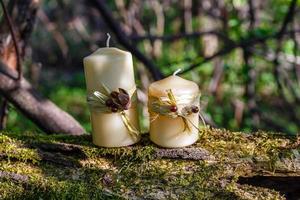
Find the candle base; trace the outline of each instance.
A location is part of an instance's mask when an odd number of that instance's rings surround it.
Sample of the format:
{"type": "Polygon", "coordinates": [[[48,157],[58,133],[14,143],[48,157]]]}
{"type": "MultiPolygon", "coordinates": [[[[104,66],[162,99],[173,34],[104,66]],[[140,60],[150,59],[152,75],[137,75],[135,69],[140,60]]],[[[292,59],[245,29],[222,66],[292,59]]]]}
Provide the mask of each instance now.
{"type": "Polygon", "coordinates": [[[197,141],[199,137],[197,132],[196,134],[190,133],[180,133],[184,135],[180,136],[182,137],[178,136],[174,136],[175,138],[174,140],[170,139],[166,142],[163,141],[159,138],[152,134],[151,136],[150,134],[150,140],[157,145],[161,147],[168,148],[181,148],[189,146],[197,142],[197,141]],[[188,139],[186,135],[183,134],[191,134],[188,137],[188,139]]]}
{"type": "MultiPolygon", "coordinates": [[[[181,118],[176,118],[174,119],[169,117],[163,116],[158,116],[156,120],[151,123],[150,128],[150,140],[159,146],[167,148],[180,148],[188,146],[194,144],[199,138],[199,132],[196,128],[191,126],[190,129],[192,130],[183,130],[185,129],[184,124],[181,118]]],[[[197,118],[193,116],[189,116],[189,120],[194,124],[198,124],[199,122],[198,118],[197,118]]]]}
{"type": "Polygon", "coordinates": [[[93,139],[93,144],[99,147],[113,148],[122,147],[130,146],[135,144],[139,142],[141,138],[141,137],[136,138],[138,139],[132,140],[134,139],[125,141],[121,142],[123,143],[115,144],[110,144],[99,142],[98,141],[93,139]]]}
{"type": "MultiPolygon", "coordinates": [[[[92,133],[93,143],[98,146],[103,147],[120,147],[132,145],[136,143],[140,140],[141,136],[139,135],[135,135],[129,132],[124,123],[119,113],[103,113],[91,111],[91,115],[92,129],[92,133]]],[[[139,129],[138,121],[136,109],[130,109],[125,112],[135,128],[139,129]]]]}

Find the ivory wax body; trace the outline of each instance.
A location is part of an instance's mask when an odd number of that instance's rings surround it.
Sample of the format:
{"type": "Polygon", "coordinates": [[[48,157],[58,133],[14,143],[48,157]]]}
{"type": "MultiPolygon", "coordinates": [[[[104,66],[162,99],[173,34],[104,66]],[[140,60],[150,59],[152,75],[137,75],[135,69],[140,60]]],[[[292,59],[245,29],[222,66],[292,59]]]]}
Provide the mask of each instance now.
{"type": "MultiPolygon", "coordinates": [[[[160,115],[155,114],[157,113],[150,112],[150,119],[154,119],[150,124],[150,139],[155,143],[160,146],[170,148],[184,147],[192,144],[197,141],[199,136],[198,129],[189,123],[189,126],[191,129],[190,133],[188,130],[183,131],[184,129],[184,123],[180,117],[174,118],[168,116],[160,115]]],[[[198,96],[199,92],[198,85],[191,81],[186,80],[178,76],[173,75],[159,81],[155,82],[150,85],[148,93],[149,99],[149,106],[151,103],[151,99],[155,98],[164,97],[168,96],[166,90],[171,89],[177,101],[178,110],[182,109],[185,105],[192,103],[197,106],[199,106],[200,102],[199,98],[194,98],[193,102],[190,98],[186,98],[184,97],[198,96]]],[[[192,123],[198,127],[199,121],[198,114],[192,114],[187,117],[192,123]]],[[[150,107],[147,109],[151,109],[150,107]]]]}
{"type": "MultiPolygon", "coordinates": [[[[94,91],[104,92],[103,84],[108,87],[112,92],[120,88],[124,89],[129,93],[130,97],[134,93],[135,87],[135,83],[132,58],[131,53],[115,48],[100,48],[91,55],[84,58],[84,67],[87,89],[87,95],[92,95],[94,91]]],[[[91,119],[93,143],[96,145],[106,147],[114,147],[127,146],[135,143],[140,139],[132,137],[125,126],[119,113],[103,113],[91,108],[91,119]]],[[[125,111],[128,116],[130,121],[133,126],[139,129],[138,117],[136,105],[137,102],[133,102],[129,110],[125,111]]]]}

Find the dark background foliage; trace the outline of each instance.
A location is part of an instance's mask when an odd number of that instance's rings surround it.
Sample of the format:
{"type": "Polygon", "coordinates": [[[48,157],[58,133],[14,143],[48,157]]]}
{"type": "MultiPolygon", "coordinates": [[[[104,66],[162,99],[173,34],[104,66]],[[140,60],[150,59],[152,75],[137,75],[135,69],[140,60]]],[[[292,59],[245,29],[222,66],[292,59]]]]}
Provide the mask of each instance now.
{"type": "MultiPolygon", "coordinates": [[[[147,130],[146,94],[148,85],[156,78],[155,72],[166,76],[172,74],[178,67],[183,69],[182,76],[198,83],[202,93],[202,113],[209,124],[213,126],[226,128],[232,130],[241,130],[249,132],[260,129],[284,132],[288,134],[295,134],[299,132],[300,114],[300,54],[298,45],[300,41],[299,1],[283,0],[227,0],[223,1],[211,0],[107,0],[105,4],[111,19],[122,33],[120,38],[112,26],[112,23],[97,11],[97,1],[46,0],[41,2],[41,7],[37,14],[36,24],[26,51],[25,64],[26,62],[25,74],[37,88],[58,105],[70,113],[90,132],[88,109],[86,105],[85,86],[82,59],[98,48],[105,46],[106,35],[108,31],[112,36],[111,45],[125,49],[127,43],[148,58],[149,63],[141,62],[139,56],[134,56],[134,62],[137,84],[139,88],[139,97],[142,103],[140,111],[144,130],[147,130]]],[[[14,107],[10,106],[7,129],[16,131],[37,129],[30,121],[16,111],[14,107]]],[[[2,12],[0,18],[4,20],[2,12]]]]}

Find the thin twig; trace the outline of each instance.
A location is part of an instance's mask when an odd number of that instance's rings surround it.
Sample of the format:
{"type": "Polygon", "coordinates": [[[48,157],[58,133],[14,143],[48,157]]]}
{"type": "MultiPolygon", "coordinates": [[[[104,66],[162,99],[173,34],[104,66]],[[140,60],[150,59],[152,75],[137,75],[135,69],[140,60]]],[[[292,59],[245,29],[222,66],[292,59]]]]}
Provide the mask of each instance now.
{"type": "Polygon", "coordinates": [[[56,133],[61,134],[80,135],[86,132],[79,123],[70,115],[59,108],[49,100],[41,96],[23,76],[21,82],[16,81],[15,78],[19,75],[16,71],[8,67],[0,61],[0,72],[5,72],[0,74],[0,94],[2,95],[30,120],[36,124],[39,128],[47,133],[51,134],[56,133]]]}
{"type": "MultiPolygon", "coordinates": [[[[0,1],[0,2],[8,25],[13,42],[16,54],[17,68],[18,72],[18,76],[17,80],[20,81],[22,76],[22,70],[20,56],[18,44],[16,38],[14,27],[11,19],[9,15],[3,0],[0,1]]],[[[0,130],[3,130],[6,126],[7,119],[8,113],[8,103],[6,99],[4,97],[3,100],[1,107],[0,120],[0,130]]]]}
{"type": "MultiPolygon", "coordinates": [[[[188,72],[202,65],[203,64],[211,61],[217,57],[222,56],[228,54],[233,50],[240,47],[242,48],[248,46],[248,47],[251,46],[255,45],[259,43],[264,43],[269,39],[277,39],[284,36],[286,34],[296,33],[300,33],[300,30],[292,30],[288,31],[284,31],[281,37],[281,33],[279,32],[269,34],[262,37],[253,37],[245,39],[241,38],[239,42],[235,42],[231,40],[229,40],[229,44],[228,42],[224,47],[214,54],[212,56],[206,57],[184,68],[186,69],[182,71],[178,74],[183,74],[188,72]]],[[[171,75],[172,74],[168,74],[167,76],[171,75]]]]}
{"type": "Polygon", "coordinates": [[[256,73],[256,72],[252,65],[251,64],[251,60],[252,52],[247,48],[243,48],[243,54],[244,64],[246,76],[246,98],[249,110],[250,116],[251,114],[252,121],[254,128],[257,128],[259,124],[259,114],[256,102],[255,93],[256,73]]]}
{"type": "Polygon", "coordinates": [[[286,30],[289,23],[293,20],[295,13],[295,11],[297,0],[292,0],[292,2],[290,3],[288,11],[286,15],[285,16],[284,20],[280,29],[277,34],[279,38],[278,39],[282,37],[283,37],[284,34],[286,30]]]}
{"type": "MultiPolygon", "coordinates": [[[[279,56],[282,46],[282,41],[284,34],[285,33],[289,23],[293,20],[295,12],[296,4],[297,0],[292,0],[292,1],[289,6],[289,8],[286,14],[283,22],[280,29],[277,33],[277,47],[275,51],[275,54],[273,62],[274,66],[274,70],[273,72],[280,92],[283,97],[285,96],[283,93],[283,86],[280,81],[280,69],[279,56]]],[[[297,101],[300,101],[298,100],[300,99],[296,98],[297,101]]],[[[297,97],[297,95],[294,94],[295,97],[297,97]]],[[[292,92],[294,93],[293,89],[292,92]]]]}
{"type": "Polygon", "coordinates": [[[229,40],[225,35],[220,32],[222,31],[216,30],[212,30],[208,31],[199,32],[185,33],[181,33],[170,35],[153,35],[149,34],[145,35],[131,35],[130,38],[135,41],[140,42],[138,41],[149,40],[152,42],[156,40],[161,40],[169,42],[173,42],[180,39],[191,38],[196,38],[207,35],[214,35],[220,38],[225,40],[229,40]]]}
{"type": "MultiPolygon", "coordinates": [[[[208,57],[204,58],[200,61],[194,63],[187,67],[185,67],[187,68],[179,73],[179,74],[183,74],[188,72],[203,64],[208,62],[212,60],[217,57],[225,55],[229,53],[238,46],[235,44],[231,44],[233,45],[228,45],[214,54],[208,57]]],[[[169,75],[171,75],[170,73],[169,75]]]]}
{"type": "Polygon", "coordinates": [[[185,33],[191,33],[193,31],[192,16],[192,0],[184,0],[183,3],[184,9],[183,7],[184,13],[183,12],[184,21],[185,33]]]}
{"type": "Polygon", "coordinates": [[[250,22],[250,27],[248,28],[253,29],[254,27],[256,19],[255,16],[255,11],[253,0],[248,0],[248,4],[249,10],[248,10],[250,22]]]}
{"type": "Polygon", "coordinates": [[[107,25],[112,31],[115,35],[120,44],[122,45],[132,53],[139,60],[144,64],[151,73],[154,79],[157,80],[162,79],[163,75],[158,68],[153,62],[139,51],[136,46],[130,43],[128,38],[125,33],[121,30],[120,26],[117,22],[112,15],[110,10],[106,6],[104,1],[100,0],[93,0],[89,2],[91,2],[99,12],[102,16],[107,25]]]}
{"type": "MultiPolygon", "coordinates": [[[[296,77],[297,83],[300,87],[300,63],[299,65],[300,60],[298,56],[297,57],[297,53],[299,49],[298,40],[297,42],[297,37],[296,33],[291,33],[291,37],[294,43],[293,54],[294,54],[293,67],[294,72],[296,77]]],[[[293,23],[294,21],[293,26],[295,26],[296,22],[295,24],[295,20],[294,18],[293,23]]]]}
{"type": "MultiPolygon", "coordinates": [[[[249,46],[244,46],[243,50],[244,68],[245,66],[246,80],[245,79],[246,87],[246,96],[247,104],[252,120],[252,121],[254,128],[257,128],[259,124],[259,112],[257,112],[257,107],[255,95],[256,72],[255,68],[251,65],[251,62],[252,52],[249,46]]],[[[250,23],[249,26],[249,32],[253,32],[253,31],[255,27],[256,20],[255,15],[256,15],[253,0],[248,0],[248,15],[250,23]]]]}
{"type": "Polygon", "coordinates": [[[52,34],[53,38],[56,42],[61,52],[63,57],[66,58],[67,58],[67,53],[68,55],[69,48],[64,36],[63,35],[57,28],[56,24],[51,22],[48,17],[46,13],[42,10],[40,10],[37,14],[42,23],[45,27],[47,31],[51,34],[52,34]]]}
{"type": "Polygon", "coordinates": [[[17,42],[15,29],[11,18],[9,15],[5,5],[3,1],[4,0],[0,0],[1,5],[5,16],[5,18],[7,22],[13,42],[16,54],[17,67],[18,73],[18,78],[16,78],[20,81],[22,76],[22,72],[21,59],[19,49],[18,42],[17,42]]]}
{"type": "Polygon", "coordinates": [[[8,103],[6,99],[4,97],[3,99],[0,112],[0,130],[2,130],[6,128],[7,117],[8,113],[8,103]]]}
{"type": "MultiPolygon", "coordinates": [[[[161,3],[157,0],[154,1],[150,1],[150,5],[151,5],[156,16],[156,34],[161,35],[165,34],[164,33],[165,27],[165,18],[163,6],[162,7],[161,3]]],[[[152,53],[154,57],[159,57],[161,54],[162,53],[163,45],[162,41],[161,41],[158,40],[153,42],[153,46],[152,53]]]]}

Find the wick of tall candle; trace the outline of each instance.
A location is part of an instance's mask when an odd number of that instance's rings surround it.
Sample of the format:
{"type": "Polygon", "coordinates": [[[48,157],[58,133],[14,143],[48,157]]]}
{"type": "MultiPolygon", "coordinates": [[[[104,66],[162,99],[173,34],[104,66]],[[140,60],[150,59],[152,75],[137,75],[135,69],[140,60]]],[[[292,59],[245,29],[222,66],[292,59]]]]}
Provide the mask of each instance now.
{"type": "Polygon", "coordinates": [[[180,69],[177,69],[173,74],[173,76],[177,75],[180,71],[182,71],[181,67],[180,69]]]}
{"type": "Polygon", "coordinates": [[[108,32],[107,34],[106,47],[109,47],[110,38],[111,38],[110,34],[108,32]]]}

